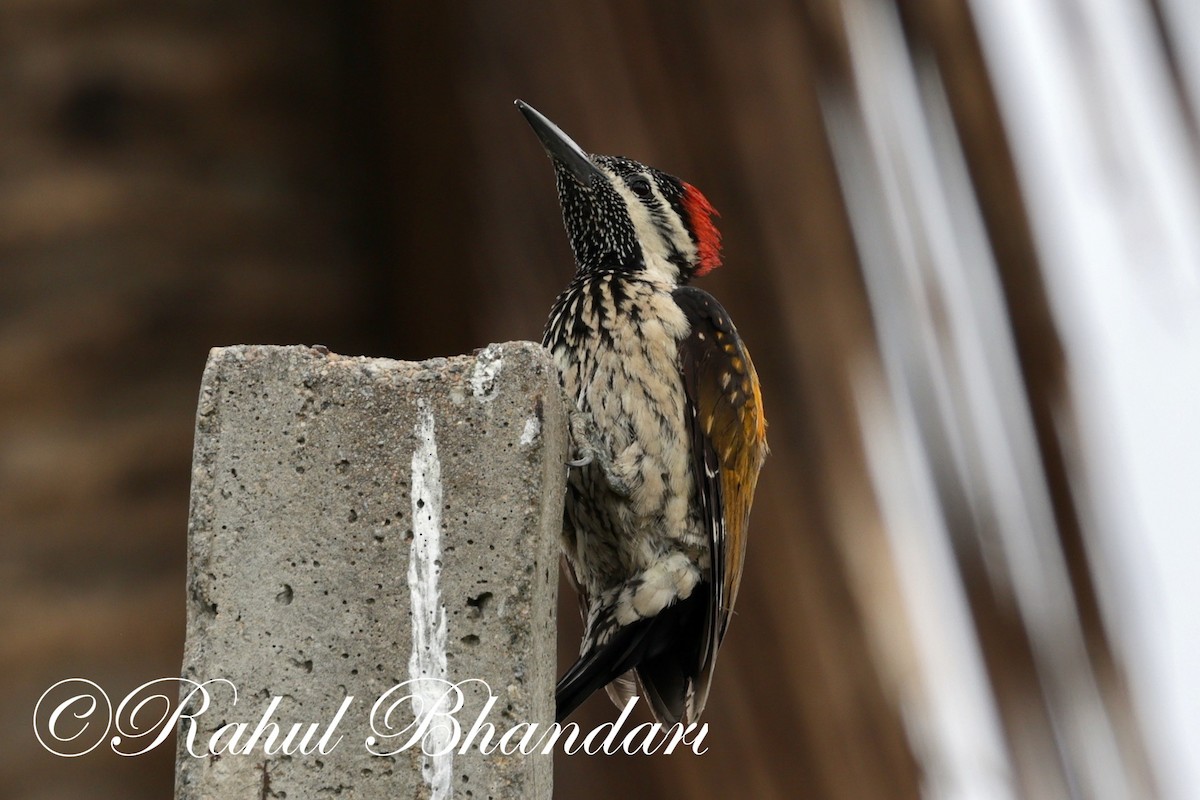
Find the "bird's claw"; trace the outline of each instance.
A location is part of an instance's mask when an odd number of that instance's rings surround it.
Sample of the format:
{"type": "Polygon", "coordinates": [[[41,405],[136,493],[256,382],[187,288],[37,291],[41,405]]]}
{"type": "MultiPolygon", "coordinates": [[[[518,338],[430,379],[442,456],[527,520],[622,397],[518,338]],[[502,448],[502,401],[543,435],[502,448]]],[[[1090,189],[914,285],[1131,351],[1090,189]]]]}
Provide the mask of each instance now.
{"type": "Polygon", "coordinates": [[[594,465],[601,470],[610,489],[619,496],[627,498],[631,496],[633,490],[614,468],[611,458],[600,440],[591,417],[583,412],[577,412],[571,415],[570,426],[571,436],[577,457],[566,462],[567,467],[579,468],[594,465]]]}

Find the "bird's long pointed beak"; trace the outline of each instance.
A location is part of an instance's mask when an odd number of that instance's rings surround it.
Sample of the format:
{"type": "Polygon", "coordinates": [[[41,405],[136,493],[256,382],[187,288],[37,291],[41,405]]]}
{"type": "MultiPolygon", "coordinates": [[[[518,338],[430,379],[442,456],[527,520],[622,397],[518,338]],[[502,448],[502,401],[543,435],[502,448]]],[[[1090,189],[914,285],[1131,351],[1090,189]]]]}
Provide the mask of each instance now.
{"type": "Polygon", "coordinates": [[[525,117],[541,141],[548,155],[563,166],[585,187],[590,186],[594,178],[605,176],[591,161],[587,153],[555,124],[531,106],[518,99],[515,104],[525,117]]]}

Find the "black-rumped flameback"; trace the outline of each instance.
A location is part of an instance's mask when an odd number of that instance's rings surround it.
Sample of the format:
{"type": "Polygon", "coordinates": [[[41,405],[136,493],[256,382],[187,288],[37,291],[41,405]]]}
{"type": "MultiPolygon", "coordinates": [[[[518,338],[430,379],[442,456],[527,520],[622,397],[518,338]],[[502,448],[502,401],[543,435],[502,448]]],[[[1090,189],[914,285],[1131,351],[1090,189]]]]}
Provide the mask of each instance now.
{"type": "Polygon", "coordinates": [[[658,722],[695,722],[705,707],[719,648],[729,622],[741,579],[751,504],[767,445],[759,384],[750,356],[727,313],[712,296],[687,284],[720,266],[720,240],[711,203],[694,187],[664,172],[626,158],[588,154],[536,109],[516,101],[553,161],[565,226],[576,261],[575,277],[554,304],[543,336],[570,402],[574,452],[568,477],[562,543],[568,573],[578,593],[585,629],[578,660],[560,680],[556,694],[559,721],[602,686],[620,707],[635,693],[645,698],[658,722]]]}

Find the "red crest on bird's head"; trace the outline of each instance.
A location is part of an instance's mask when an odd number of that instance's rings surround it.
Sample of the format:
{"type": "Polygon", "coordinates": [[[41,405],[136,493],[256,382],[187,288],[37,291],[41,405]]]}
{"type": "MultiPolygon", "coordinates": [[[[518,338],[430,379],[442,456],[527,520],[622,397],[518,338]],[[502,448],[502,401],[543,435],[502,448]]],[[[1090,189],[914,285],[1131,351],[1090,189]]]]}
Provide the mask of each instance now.
{"type": "Polygon", "coordinates": [[[698,266],[694,276],[702,277],[721,265],[721,235],[712,218],[720,215],[706,197],[693,185],[683,182],[684,192],[682,200],[685,209],[689,216],[692,231],[695,237],[698,251],[698,266]]]}

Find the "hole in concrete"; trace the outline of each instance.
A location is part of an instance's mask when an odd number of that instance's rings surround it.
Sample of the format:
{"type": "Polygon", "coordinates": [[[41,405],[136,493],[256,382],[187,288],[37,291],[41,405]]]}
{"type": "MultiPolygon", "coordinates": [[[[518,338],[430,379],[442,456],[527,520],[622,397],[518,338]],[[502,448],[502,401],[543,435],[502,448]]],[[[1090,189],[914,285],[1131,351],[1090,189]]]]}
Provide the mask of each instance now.
{"type": "Polygon", "coordinates": [[[282,605],[289,605],[292,603],[294,595],[292,587],[290,585],[284,584],[282,590],[275,597],[276,602],[282,605]]]}
{"type": "Polygon", "coordinates": [[[486,591],[472,597],[468,597],[466,601],[467,605],[472,608],[472,616],[481,616],[484,612],[487,606],[493,598],[493,593],[486,591]]]}
{"type": "Polygon", "coordinates": [[[479,644],[480,640],[479,636],[472,634],[462,637],[461,641],[465,644],[473,646],[479,644]]]}
{"type": "Polygon", "coordinates": [[[348,515],[348,521],[352,523],[357,521],[358,517],[358,512],[354,509],[350,509],[348,515]]]}

